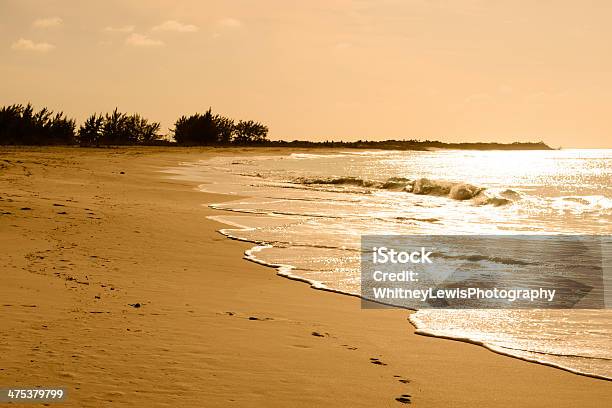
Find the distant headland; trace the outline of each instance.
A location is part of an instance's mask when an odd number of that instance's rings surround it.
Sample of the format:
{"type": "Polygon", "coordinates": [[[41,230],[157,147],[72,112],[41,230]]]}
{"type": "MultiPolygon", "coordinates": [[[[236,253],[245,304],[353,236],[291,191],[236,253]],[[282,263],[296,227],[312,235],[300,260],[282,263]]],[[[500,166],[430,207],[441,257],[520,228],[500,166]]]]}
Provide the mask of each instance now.
{"type": "Polygon", "coordinates": [[[428,151],[434,149],[450,149],[473,150],[554,150],[542,141],[538,142],[519,142],[507,143],[485,142],[449,143],[439,141],[423,140],[410,140],[356,141],[352,142],[334,141],[315,142],[295,140],[290,142],[284,141],[271,141],[266,143],[265,146],[284,147],[291,147],[314,148],[318,147],[335,148],[339,147],[344,148],[367,149],[398,150],[415,150],[428,151]]]}
{"type": "Polygon", "coordinates": [[[77,130],[76,120],[68,117],[63,112],[55,113],[47,108],[35,111],[32,105],[14,104],[0,108],[0,145],[76,145],[84,147],[103,147],[133,145],[152,146],[216,146],[220,147],[235,146],[313,148],[345,148],[368,149],[403,150],[458,149],[471,150],[554,150],[543,142],[525,142],[503,143],[490,142],[460,143],[450,143],[428,140],[395,140],[373,141],[364,140],[352,141],[340,141],[268,140],[268,126],[252,120],[237,120],[218,114],[213,114],[210,108],[204,114],[198,113],[178,118],[167,136],[160,133],[160,123],[150,121],[138,114],[121,113],[116,109],[112,112],[104,114],[91,114],[77,130]]]}

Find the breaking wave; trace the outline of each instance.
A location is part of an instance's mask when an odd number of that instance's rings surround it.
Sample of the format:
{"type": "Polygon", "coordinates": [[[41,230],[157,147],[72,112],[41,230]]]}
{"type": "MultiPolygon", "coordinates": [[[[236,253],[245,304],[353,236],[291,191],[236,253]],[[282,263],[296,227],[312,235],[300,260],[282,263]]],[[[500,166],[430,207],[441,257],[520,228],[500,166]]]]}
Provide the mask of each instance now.
{"type": "Polygon", "coordinates": [[[292,183],[309,186],[316,186],[327,185],[360,187],[368,189],[380,189],[392,191],[402,191],[413,194],[446,197],[458,201],[473,200],[476,205],[490,205],[499,206],[508,204],[519,199],[521,195],[517,192],[512,190],[505,190],[496,195],[486,191],[486,188],[472,185],[468,183],[439,180],[434,180],[426,178],[411,179],[400,177],[393,177],[383,181],[369,180],[357,177],[346,176],[342,177],[313,178],[300,177],[293,180],[292,183]]]}

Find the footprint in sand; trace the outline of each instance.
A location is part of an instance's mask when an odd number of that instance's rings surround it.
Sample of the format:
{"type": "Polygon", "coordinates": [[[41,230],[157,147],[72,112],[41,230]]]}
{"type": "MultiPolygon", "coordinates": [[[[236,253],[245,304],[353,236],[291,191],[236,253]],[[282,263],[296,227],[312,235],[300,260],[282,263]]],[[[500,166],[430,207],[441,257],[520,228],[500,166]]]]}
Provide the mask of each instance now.
{"type": "Polygon", "coordinates": [[[370,362],[373,364],[377,365],[386,366],[387,364],[381,361],[377,358],[370,358],[370,362]]]}
{"type": "Polygon", "coordinates": [[[259,321],[264,321],[273,320],[272,318],[266,317],[262,318],[253,316],[248,317],[248,320],[259,321]]]}
{"type": "Polygon", "coordinates": [[[267,317],[259,317],[255,316],[243,317],[239,316],[236,312],[229,311],[225,311],[227,312],[222,313],[228,316],[235,316],[237,317],[242,318],[253,321],[265,321],[274,320],[273,318],[267,317]]]}
{"type": "Polygon", "coordinates": [[[407,394],[403,394],[399,397],[395,398],[395,400],[401,403],[406,404],[411,404],[411,395],[407,394]]]}

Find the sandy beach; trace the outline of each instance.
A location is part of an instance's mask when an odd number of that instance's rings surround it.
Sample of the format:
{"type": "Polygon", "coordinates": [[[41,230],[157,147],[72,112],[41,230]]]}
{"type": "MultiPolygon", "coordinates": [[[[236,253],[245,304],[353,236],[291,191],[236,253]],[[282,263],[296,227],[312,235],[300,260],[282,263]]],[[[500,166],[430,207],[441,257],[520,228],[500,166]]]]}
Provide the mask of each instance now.
{"type": "Polygon", "coordinates": [[[279,149],[138,148],[110,149],[50,148],[0,148],[0,260],[1,276],[0,387],[64,386],[69,392],[64,407],[122,406],[139,407],[361,407],[390,407],[408,404],[424,407],[601,407],[612,398],[612,383],[504,356],[471,344],[416,335],[407,320],[408,312],[400,310],[362,310],[358,298],[310,289],[309,285],[276,276],[275,270],[242,259],[248,243],[229,240],[216,231],[224,226],[207,218],[218,213],[205,205],[235,197],[202,193],[195,182],[174,180],[161,171],[185,161],[194,161],[221,154],[241,155],[290,153],[279,149]]]}

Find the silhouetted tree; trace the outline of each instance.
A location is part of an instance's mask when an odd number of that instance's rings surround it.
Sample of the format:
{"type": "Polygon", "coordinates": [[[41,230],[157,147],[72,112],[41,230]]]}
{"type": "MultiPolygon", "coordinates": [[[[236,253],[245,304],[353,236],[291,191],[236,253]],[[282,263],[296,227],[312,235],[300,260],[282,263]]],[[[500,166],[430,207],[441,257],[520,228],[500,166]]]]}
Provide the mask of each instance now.
{"type": "Polygon", "coordinates": [[[54,115],[52,111],[44,108],[37,112],[35,112],[31,104],[24,106],[20,104],[5,106],[0,109],[0,144],[42,145],[49,144],[72,144],[76,141],[74,137],[75,121],[73,119],[69,119],[61,112],[54,115]]]}
{"type": "Polygon", "coordinates": [[[219,118],[212,114],[211,108],[203,114],[196,113],[188,117],[183,116],[176,121],[172,130],[175,139],[178,144],[193,145],[214,145],[220,142],[219,118]]]}
{"type": "Polygon", "coordinates": [[[214,120],[217,131],[217,140],[219,144],[226,145],[230,144],[232,140],[232,136],[234,132],[235,127],[233,119],[219,115],[215,115],[214,120]]]}
{"type": "Polygon", "coordinates": [[[211,108],[203,114],[197,113],[187,117],[182,115],[176,122],[172,130],[176,143],[184,145],[202,145],[259,144],[266,141],[268,130],[266,126],[254,121],[240,121],[236,125],[233,119],[218,114],[213,115],[211,108]]]}
{"type": "Polygon", "coordinates": [[[251,120],[247,121],[242,121],[241,119],[235,127],[234,132],[233,143],[242,145],[249,144],[257,144],[265,142],[267,137],[268,130],[267,126],[251,120]]]}
{"type": "Polygon", "coordinates": [[[102,129],[104,118],[102,115],[93,114],[86,119],[79,129],[77,134],[79,143],[82,146],[99,146],[100,142],[100,138],[102,133],[102,129]]]}
{"type": "Polygon", "coordinates": [[[123,145],[146,144],[159,139],[158,132],[160,128],[160,124],[156,122],[149,123],[148,120],[137,114],[128,115],[120,112],[116,108],[113,112],[105,115],[102,121],[99,140],[99,144],[112,145],[123,145]]]}
{"type": "Polygon", "coordinates": [[[126,116],[126,127],[130,142],[134,144],[148,144],[160,138],[158,132],[160,128],[160,124],[157,122],[149,123],[148,120],[142,117],[138,114],[135,114],[126,116]]]}
{"type": "Polygon", "coordinates": [[[116,107],[115,110],[111,113],[106,114],[103,121],[100,143],[108,145],[127,144],[126,142],[128,137],[125,133],[125,114],[118,112],[116,107]]]}
{"type": "Polygon", "coordinates": [[[148,144],[153,142],[159,140],[161,136],[159,134],[160,126],[160,122],[155,122],[149,123],[146,119],[139,116],[140,115],[135,115],[134,117],[137,123],[138,133],[138,143],[144,144],[148,144]]]}

